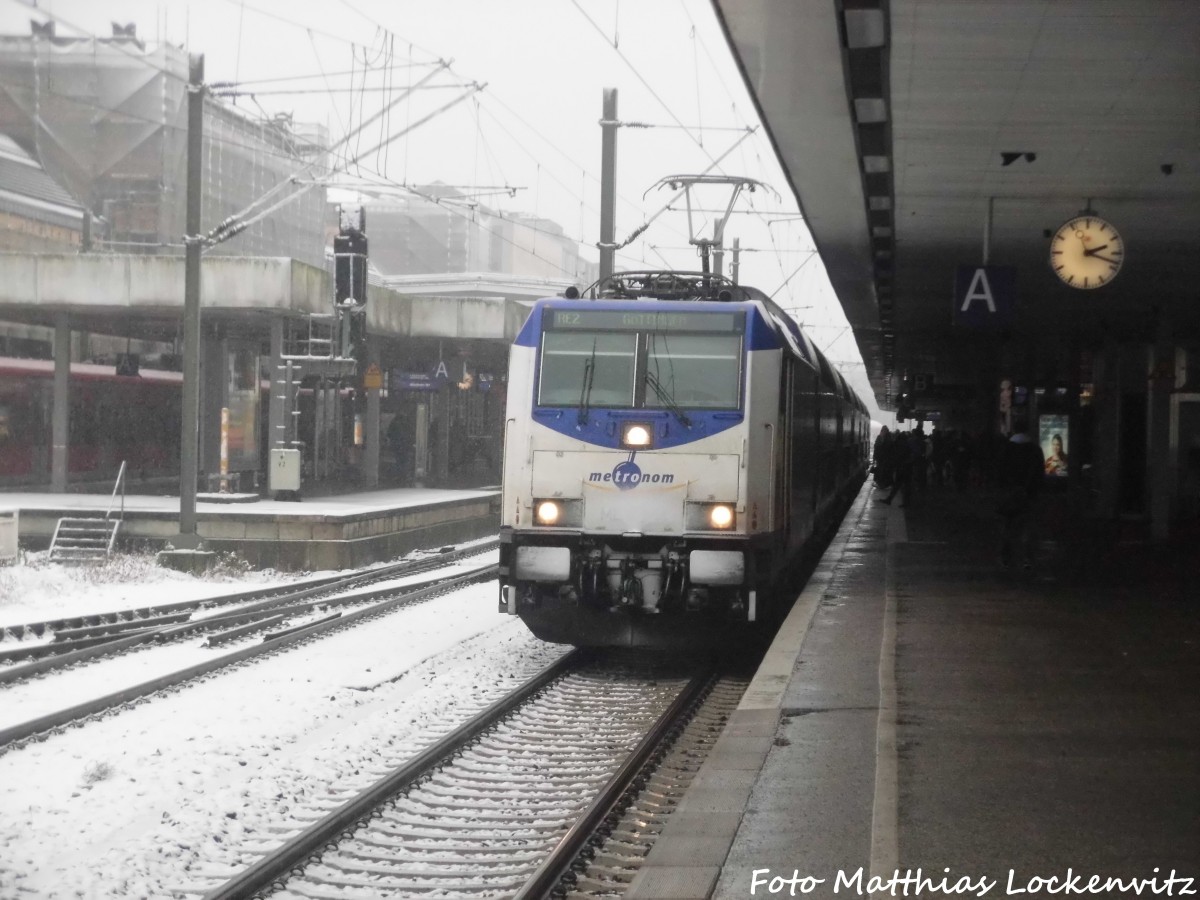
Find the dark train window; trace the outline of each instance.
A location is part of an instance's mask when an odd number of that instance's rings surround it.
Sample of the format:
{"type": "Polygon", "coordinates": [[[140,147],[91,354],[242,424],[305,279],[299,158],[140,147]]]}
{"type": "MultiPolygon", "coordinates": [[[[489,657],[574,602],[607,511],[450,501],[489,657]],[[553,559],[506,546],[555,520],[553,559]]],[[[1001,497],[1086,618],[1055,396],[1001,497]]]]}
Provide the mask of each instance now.
{"type": "Polygon", "coordinates": [[[730,409],[739,407],[742,348],[740,335],[654,334],[649,335],[646,369],[647,373],[645,396],[645,406],[649,408],[664,408],[670,405],[667,401],[684,408],[730,409]],[[661,393],[653,389],[655,381],[661,386],[661,393]]]}
{"type": "Polygon", "coordinates": [[[637,334],[611,334],[592,332],[548,332],[543,337],[539,398],[539,404],[545,406],[579,406],[585,400],[591,406],[629,406],[633,403],[634,375],[637,351],[637,334]]]}
{"type": "Polygon", "coordinates": [[[571,310],[549,310],[542,339],[538,397],[540,406],[713,409],[736,409],[740,407],[746,321],[745,313],[646,310],[571,310]]]}

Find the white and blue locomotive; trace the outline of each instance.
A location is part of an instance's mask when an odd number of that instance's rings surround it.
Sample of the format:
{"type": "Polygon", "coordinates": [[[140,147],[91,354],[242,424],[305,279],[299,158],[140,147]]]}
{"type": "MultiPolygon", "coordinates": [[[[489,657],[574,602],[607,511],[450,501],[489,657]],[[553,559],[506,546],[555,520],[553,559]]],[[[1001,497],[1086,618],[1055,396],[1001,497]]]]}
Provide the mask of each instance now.
{"type": "Polygon", "coordinates": [[[781,589],[797,561],[835,524],[864,477],[869,453],[869,414],[856,394],[785,313],[760,291],[705,273],[641,272],[612,275],[586,298],[547,298],[536,302],[511,351],[505,436],[500,555],[500,605],[545,640],[580,645],[668,645],[727,638],[742,628],[761,632],[779,621],[795,594],[781,589]]]}

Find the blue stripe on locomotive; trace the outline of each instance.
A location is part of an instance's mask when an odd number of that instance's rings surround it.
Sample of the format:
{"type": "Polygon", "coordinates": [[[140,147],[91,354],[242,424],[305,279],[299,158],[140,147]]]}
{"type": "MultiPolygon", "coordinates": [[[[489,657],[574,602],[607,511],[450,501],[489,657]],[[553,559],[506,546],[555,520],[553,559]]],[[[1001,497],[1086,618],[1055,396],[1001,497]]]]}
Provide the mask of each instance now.
{"type": "MultiPolygon", "coordinates": [[[[685,426],[669,410],[589,408],[587,422],[581,423],[578,408],[548,407],[537,406],[536,401],[540,371],[533,380],[532,420],[565,436],[607,449],[621,449],[622,424],[631,421],[652,424],[655,434],[655,448],[662,449],[680,446],[715,435],[741,424],[744,420],[744,396],[742,410],[685,410],[691,427],[685,426]]],[[[545,310],[579,309],[613,311],[649,312],[653,311],[676,312],[680,310],[680,301],[635,300],[631,301],[586,301],[551,298],[537,301],[516,339],[515,344],[537,349],[542,331],[545,310]]],[[[745,350],[752,351],[779,349],[784,346],[784,341],[757,304],[702,301],[687,301],[687,310],[721,312],[740,311],[746,313],[745,350]]]]}

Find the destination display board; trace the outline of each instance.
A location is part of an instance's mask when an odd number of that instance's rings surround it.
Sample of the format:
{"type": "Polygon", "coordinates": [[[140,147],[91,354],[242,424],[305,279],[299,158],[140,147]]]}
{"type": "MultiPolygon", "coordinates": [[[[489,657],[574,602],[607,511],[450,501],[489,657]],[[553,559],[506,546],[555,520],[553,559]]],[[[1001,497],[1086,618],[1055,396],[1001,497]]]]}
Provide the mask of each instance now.
{"type": "Polygon", "coordinates": [[[744,314],[739,312],[700,312],[694,311],[676,312],[623,310],[552,309],[547,311],[546,328],[556,330],[616,331],[675,331],[721,333],[740,333],[744,328],[744,314]]]}

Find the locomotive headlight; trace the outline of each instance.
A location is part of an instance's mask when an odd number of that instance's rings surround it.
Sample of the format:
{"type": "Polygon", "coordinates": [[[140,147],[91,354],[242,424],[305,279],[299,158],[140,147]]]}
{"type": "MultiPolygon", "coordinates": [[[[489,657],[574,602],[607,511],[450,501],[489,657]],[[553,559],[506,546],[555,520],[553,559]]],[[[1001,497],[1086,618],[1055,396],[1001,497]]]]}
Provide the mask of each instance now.
{"type": "Polygon", "coordinates": [[[733,507],[725,504],[714,504],[709,508],[708,515],[709,524],[712,528],[720,530],[729,530],[733,525],[735,520],[735,516],[733,507]]]}
{"type": "Polygon", "coordinates": [[[693,532],[707,532],[718,531],[731,532],[737,529],[736,502],[717,502],[687,501],[685,505],[684,526],[686,530],[693,532]]]}
{"type": "Polygon", "coordinates": [[[561,513],[561,509],[559,504],[552,500],[543,500],[536,503],[535,518],[537,523],[543,525],[555,525],[559,520],[561,513]]]}
{"type": "Polygon", "coordinates": [[[622,437],[622,445],[629,448],[644,449],[650,448],[652,444],[652,428],[648,425],[637,423],[630,423],[623,426],[622,437]]]}
{"type": "Polygon", "coordinates": [[[554,498],[535,498],[532,505],[533,517],[533,524],[537,526],[559,528],[576,528],[582,526],[583,511],[581,499],[563,498],[554,498]]]}

